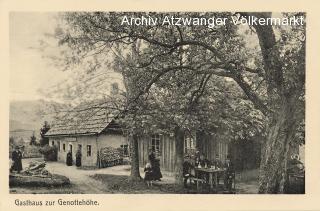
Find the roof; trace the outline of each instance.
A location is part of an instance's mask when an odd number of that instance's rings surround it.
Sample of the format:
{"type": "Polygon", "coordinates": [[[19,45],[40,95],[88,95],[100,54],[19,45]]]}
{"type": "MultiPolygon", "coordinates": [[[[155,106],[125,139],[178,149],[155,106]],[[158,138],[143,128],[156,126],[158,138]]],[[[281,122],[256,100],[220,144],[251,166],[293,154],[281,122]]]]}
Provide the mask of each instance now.
{"type": "Polygon", "coordinates": [[[105,102],[103,103],[95,103],[97,104],[92,103],[84,105],[79,106],[68,112],[63,116],[53,123],[51,129],[44,136],[62,136],[85,135],[92,135],[101,133],[110,124],[111,124],[119,112],[115,111],[115,109],[110,106],[110,103],[105,102]]]}

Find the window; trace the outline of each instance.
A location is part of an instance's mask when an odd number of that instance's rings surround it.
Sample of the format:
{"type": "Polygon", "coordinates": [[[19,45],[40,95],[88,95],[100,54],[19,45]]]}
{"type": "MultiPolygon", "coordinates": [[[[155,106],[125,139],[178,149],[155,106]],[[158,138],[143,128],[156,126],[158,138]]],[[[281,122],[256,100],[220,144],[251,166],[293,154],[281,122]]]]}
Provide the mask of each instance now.
{"type": "Polygon", "coordinates": [[[191,153],[195,152],[196,146],[196,139],[195,134],[193,137],[193,134],[185,134],[184,139],[184,145],[185,153],[191,153]]]}
{"type": "Polygon", "coordinates": [[[152,135],[151,140],[151,148],[152,152],[154,152],[156,156],[159,156],[161,152],[160,151],[160,135],[158,134],[154,134],[156,135],[152,135]]]}
{"type": "Polygon", "coordinates": [[[63,144],[63,150],[65,153],[65,144],[63,144]]]}
{"type": "Polygon", "coordinates": [[[126,145],[120,145],[121,148],[123,153],[123,156],[129,156],[128,147],[127,143],[126,145]]]}
{"type": "Polygon", "coordinates": [[[69,144],[69,150],[71,153],[72,154],[73,150],[72,152],[73,148],[72,144],[69,144]]]}
{"type": "Polygon", "coordinates": [[[91,155],[91,145],[87,145],[87,156],[90,157],[91,155]]]}
{"type": "Polygon", "coordinates": [[[58,141],[58,150],[60,153],[60,141],[58,141]]]}

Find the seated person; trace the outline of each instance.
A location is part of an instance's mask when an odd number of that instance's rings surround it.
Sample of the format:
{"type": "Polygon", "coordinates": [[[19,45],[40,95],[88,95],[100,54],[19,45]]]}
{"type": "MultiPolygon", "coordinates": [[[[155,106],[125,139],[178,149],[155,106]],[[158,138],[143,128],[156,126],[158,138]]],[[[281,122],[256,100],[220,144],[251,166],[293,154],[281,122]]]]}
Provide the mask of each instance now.
{"type": "Polygon", "coordinates": [[[192,165],[189,160],[190,159],[186,159],[183,164],[183,171],[184,183],[184,187],[187,187],[187,180],[192,176],[191,173],[192,165]]]}
{"type": "Polygon", "coordinates": [[[300,160],[299,155],[293,155],[292,157],[291,155],[291,159],[288,162],[287,170],[290,175],[290,173],[293,174],[300,174],[304,172],[304,165],[300,160]]]}
{"type": "Polygon", "coordinates": [[[200,156],[199,162],[201,167],[209,167],[210,165],[210,161],[206,158],[205,157],[203,154],[201,155],[200,156]]]}
{"type": "MultiPolygon", "coordinates": [[[[206,168],[210,167],[210,161],[206,158],[205,157],[202,153],[200,156],[199,164],[201,164],[196,167],[206,168]]],[[[200,178],[206,180],[208,183],[209,181],[209,175],[206,174],[202,172],[198,172],[198,178],[200,178]]]]}
{"type": "Polygon", "coordinates": [[[216,155],[214,162],[214,166],[219,169],[224,167],[222,161],[220,159],[219,155],[216,155]]]}
{"type": "MultiPolygon", "coordinates": [[[[213,160],[212,165],[216,168],[214,169],[219,169],[223,168],[223,164],[220,159],[219,155],[216,155],[216,157],[214,161],[213,160]]],[[[217,185],[219,185],[219,181],[221,177],[223,174],[223,172],[219,172],[218,174],[217,172],[217,185]]]]}

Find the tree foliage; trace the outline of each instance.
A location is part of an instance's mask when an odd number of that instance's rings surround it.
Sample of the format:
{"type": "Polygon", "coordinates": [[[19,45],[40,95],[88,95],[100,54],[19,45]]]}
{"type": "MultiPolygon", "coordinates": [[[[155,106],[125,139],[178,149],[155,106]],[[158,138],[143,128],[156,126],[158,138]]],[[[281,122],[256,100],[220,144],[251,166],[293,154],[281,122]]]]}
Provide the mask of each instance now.
{"type": "Polygon", "coordinates": [[[49,138],[45,137],[45,134],[49,131],[50,127],[50,126],[46,120],[44,123],[44,124],[40,130],[40,146],[44,146],[49,144],[49,138]]]}
{"type": "MultiPolygon", "coordinates": [[[[55,35],[63,49],[62,54],[65,69],[81,64],[88,73],[111,66],[123,76],[126,90],[123,103],[131,128],[135,130],[146,127],[143,125],[170,126],[174,125],[184,128],[209,128],[224,132],[230,137],[240,137],[260,133],[265,134],[266,138],[261,159],[260,192],[282,192],[288,148],[289,144],[303,142],[304,109],[305,71],[305,26],[274,27],[270,25],[246,27],[234,25],[231,17],[236,16],[243,18],[250,16],[266,18],[271,17],[272,13],[157,13],[135,12],[131,13],[78,12],[62,14],[64,23],[56,31],[55,35]],[[122,25],[121,21],[124,15],[129,17],[155,15],[159,18],[169,15],[175,15],[181,17],[216,17],[228,18],[226,24],[212,28],[205,26],[189,26],[185,27],[170,25],[139,26],[135,25],[122,25]]],[[[305,16],[301,13],[286,13],[282,17],[305,16]]]]}

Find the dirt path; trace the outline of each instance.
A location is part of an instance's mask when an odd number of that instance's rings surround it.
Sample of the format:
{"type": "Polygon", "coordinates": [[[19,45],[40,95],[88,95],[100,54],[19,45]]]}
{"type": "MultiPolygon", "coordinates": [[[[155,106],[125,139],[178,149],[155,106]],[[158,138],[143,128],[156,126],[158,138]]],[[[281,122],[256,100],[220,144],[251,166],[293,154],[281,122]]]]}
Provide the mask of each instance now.
{"type": "MultiPolygon", "coordinates": [[[[51,192],[59,193],[63,193],[65,190],[69,193],[79,193],[92,194],[109,193],[108,186],[108,181],[104,181],[102,182],[91,177],[96,174],[106,174],[115,175],[130,176],[130,166],[128,165],[117,166],[106,168],[89,170],[79,169],[75,166],[68,166],[64,163],[56,162],[47,162],[45,167],[50,173],[63,175],[69,178],[71,183],[71,187],[63,189],[64,188],[47,190],[44,188],[33,188],[30,190],[26,188],[14,188],[19,193],[53,193],[51,192]]],[[[165,176],[160,183],[167,184],[174,183],[174,178],[169,176],[165,176]]],[[[31,161],[37,160],[38,161],[42,161],[42,159],[23,159],[23,168],[27,167],[31,161]]],[[[142,168],[141,170],[141,176],[145,175],[144,174],[142,168]]]]}
{"type": "Polygon", "coordinates": [[[74,166],[67,166],[61,163],[53,162],[48,162],[46,167],[49,172],[56,174],[64,175],[70,179],[71,184],[75,185],[77,189],[78,189],[83,193],[87,193],[89,194],[94,193],[98,194],[101,193],[105,193],[106,191],[105,189],[106,185],[101,183],[102,182],[92,179],[90,176],[92,172],[88,172],[85,170],[78,169],[74,166]]]}
{"type": "MultiPolygon", "coordinates": [[[[105,193],[107,192],[106,188],[106,184],[103,184],[103,183],[92,178],[89,176],[95,174],[95,170],[84,170],[78,169],[74,166],[67,166],[63,163],[53,162],[47,162],[46,164],[46,168],[50,173],[63,175],[69,178],[72,186],[72,189],[77,192],[82,193],[94,194],[105,193]]],[[[35,159],[24,159],[23,161],[23,165],[24,167],[28,166],[28,163],[35,159]]]]}

